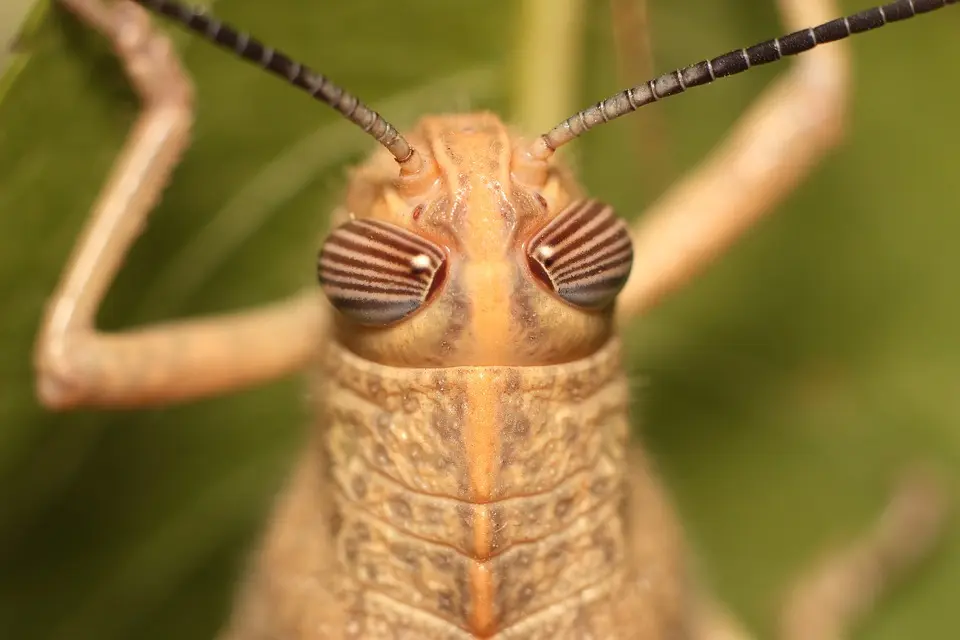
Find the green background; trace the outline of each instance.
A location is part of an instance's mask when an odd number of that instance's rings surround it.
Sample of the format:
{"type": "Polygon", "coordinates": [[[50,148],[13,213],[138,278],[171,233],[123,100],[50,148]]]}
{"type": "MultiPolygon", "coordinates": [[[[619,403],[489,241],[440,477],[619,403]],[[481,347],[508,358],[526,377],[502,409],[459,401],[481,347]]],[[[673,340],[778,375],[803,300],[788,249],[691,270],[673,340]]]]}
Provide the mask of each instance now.
{"type": "MultiPolygon", "coordinates": [[[[854,39],[855,101],[848,138],[786,203],[703,276],[628,329],[631,375],[637,379],[636,417],[676,499],[705,577],[753,630],[769,636],[780,590],[823,544],[857,530],[876,514],[898,469],[917,458],[941,467],[954,490],[960,489],[960,297],[960,210],[958,206],[960,9],[950,9],[854,39]]],[[[103,43],[56,10],[17,42],[0,104],[0,637],[14,639],[210,638],[226,613],[232,582],[294,454],[308,419],[298,378],[190,405],[139,411],[48,414],[33,400],[30,355],[38,318],[95,194],[135,114],[136,103],[103,43]]],[[[101,325],[110,328],[256,305],[312,282],[315,251],[348,167],[372,148],[367,139],[300,93],[209,46],[177,36],[200,93],[195,142],[102,310],[101,325]]],[[[313,2],[306,0],[220,0],[217,13],[324,70],[405,127],[423,112],[480,108],[511,112],[518,3],[506,0],[313,2]]],[[[746,74],[648,108],[650,113],[603,127],[577,144],[576,158],[587,187],[631,218],[702,156],[783,65],[746,74]],[[655,128],[666,143],[666,157],[652,157],[630,146],[638,124],[655,128]]],[[[662,71],[781,33],[773,2],[762,0],[689,0],[653,3],[656,67],[662,71]]],[[[949,638],[960,628],[960,524],[931,563],[872,616],[857,637],[875,640],[949,638]]],[[[619,89],[606,2],[588,2],[586,76],[578,84],[583,106],[619,89]]],[[[15,25],[5,15],[0,43],[15,25]]],[[[864,7],[845,0],[845,12],[864,7]]]]}

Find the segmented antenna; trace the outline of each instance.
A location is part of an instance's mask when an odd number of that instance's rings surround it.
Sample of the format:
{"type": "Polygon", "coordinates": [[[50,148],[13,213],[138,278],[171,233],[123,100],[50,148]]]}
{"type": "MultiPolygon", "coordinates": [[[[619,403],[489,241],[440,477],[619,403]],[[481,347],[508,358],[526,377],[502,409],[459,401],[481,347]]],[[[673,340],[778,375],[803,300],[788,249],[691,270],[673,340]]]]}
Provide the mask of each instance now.
{"type": "Polygon", "coordinates": [[[134,0],[139,4],[150,10],[174,20],[209,41],[230,50],[234,53],[307,92],[316,99],[334,108],[349,120],[360,127],[387,149],[401,165],[410,165],[411,172],[417,171],[421,164],[418,153],[397,130],[378,113],[365,105],[356,97],[335,84],[323,75],[292,59],[285,54],[266,45],[251,36],[204,13],[204,9],[188,6],[174,0],[134,0]]]}
{"type": "Polygon", "coordinates": [[[735,50],[715,58],[669,72],[645,83],[620,92],[565,120],[543,135],[536,142],[531,154],[536,158],[546,158],[556,149],[576,138],[597,125],[630,113],[645,105],[685,91],[690,88],[708,84],[717,79],[741,73],[752,67],[776,61],[783,57],[802,53],[819,45],[843,39],[847,37],[957,3],[959,0],[899,0],[886,5],[869,9],[850,16],[833,20],[818,26],[802,30],[743,49],[735,50]]]}

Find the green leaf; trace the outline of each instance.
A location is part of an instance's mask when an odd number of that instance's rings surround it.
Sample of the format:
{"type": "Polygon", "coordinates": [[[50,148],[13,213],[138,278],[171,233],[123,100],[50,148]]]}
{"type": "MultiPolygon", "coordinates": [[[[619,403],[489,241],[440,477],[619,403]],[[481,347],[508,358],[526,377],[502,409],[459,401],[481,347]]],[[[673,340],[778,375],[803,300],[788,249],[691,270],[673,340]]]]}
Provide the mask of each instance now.
{"type": "MultiPolygon", "coordinates": [[[[695,283],[627,330],[631,375],[645,378],[634,412],[683,516],[706,578],[763,638],[770,635],[776,594],[824,543],[862,527],[879,509],[890,480],[906,462],[919,458],[941,466],[960,489],[960,361],[956,173],[960,135],[956,114],[960,89],[950,74],[960,53],[960,10],[949,9],[855,38],[855,100],[846,141],[783,207],[695,283]]],[[[0,81],[0,608],[0,637],[35,639],[210,638],[226,616],[235,579],[310,422],[299,378],[188,405],[141,411],[50,414],[34,401],[30,354],[41,310],[136,111],[137,103],[104,42],[59,10],[37,2],[13,63],[0,81]]],[[[213,48],[180,33],[175,40],[199,91],[194,143],[107,300],[100,324],[114,328],[251,306],[289,294],[312,279],[315,251],[350,167],[373,145],[323,105],[213,48]]],[[[322,70],[404,127],[428,112],[489,108],[509,116],[516,106],[517,3],[505,1],[338,2],[219,0],[217,13],[322,70]]],[[[599,129],[574,148],[586,187],[632,218],[704,154],[781,68],[764,68],[652,107],[644,114],[599,129]],[[660,126],[670,144],[670,161],[647,157],[633,147],[632,126],[660,126]],[[664,180],[646,178],[664,165],[664,180]]],[[[772,3],[761,0],[701,1],[652,7],[657,69],[684,64],[780,33],[772,3]]],[[[942,554],[864,627],[864,639],[945,638],[960,622],[953,600],[960,585],[960,534],[953,528],[942,554]]],[[[605,3],[587,3],[584,77],[576,80],[581,107],[619,89],[605,3]]],[[[0,9],[0,43],[24,23],[5,14],[0,9]]]]}

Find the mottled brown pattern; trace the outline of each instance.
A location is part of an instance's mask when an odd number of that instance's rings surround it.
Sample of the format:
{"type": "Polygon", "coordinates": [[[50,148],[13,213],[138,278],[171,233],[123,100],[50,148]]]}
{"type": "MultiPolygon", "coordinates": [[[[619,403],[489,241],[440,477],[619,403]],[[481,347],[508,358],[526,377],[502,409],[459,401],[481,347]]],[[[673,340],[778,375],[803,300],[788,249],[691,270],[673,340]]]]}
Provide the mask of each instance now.
{"type": "Polygon", "coordinates": [[[554,489],[566,479],[580,471],[593,470],[605,460],[619,463],[629,430],[625,414],[628,399],[626,380],[618,379],[596,390],[584,389],[580,378],[576,376],[557,382],[570,385],[571,398],[565,401],[553,397],[549,394],[526,389],[504,397],[501,407],[501,438],[505,452],[499,476],[496,497],[545,492],[554,489]],[[581,404],[584,398],[590,398],[590,404],[581,404]]]}
{"type": "Polygon", "coordinates": [[[532,277],[521,246],[578,192],[559,169],[542,193],[532,193],[513,182],[510,171],[512,140],[496,117],[477,116],[426,119],[410,139],[439,169],[440,180],[425,207],[404,205],[378,158],[357,173],[346,202],[349,213],[394,223],[446,248],[449,277],[431,303],[393,327],[363,328],[341,318],[337,338],[324,354],[313,389],[318,415],[313,456],[290,490],[266,538],[260,571],[252,581],[258,605],[288,612],[259,622],[271,635],[242,635],[229,640],[318,640],[322,638],[513,639],[681,639],[689,590],[672,514],[642,460],[626,463],[629,387],[621,369],[619,341],[613,335],[612,308],[589,312],[570,306],[532,277]],[[311,611],[337,611],[318,625],[311,611]],[[284,528],[298,518],[296,536],[284,528]],[[311,553],[324,560],[310,566],[311,553]],[[322,471],[312,465],[328,460],[322,471]]]}
{"type": "MultiPolygon", "coordinates": [[[[477,595],[469,577],[481,567],[492,577],[491,621],[504,638],[541,633],[536,629],[573,629],[593,619],[591,597],[623,591],[631,579],[624,561],[632,555],[623,514],[627,387],[619,366],[619,344],[614,340],[594,356],[569,366],[469,368],[403,370],[370,363],[334,345],[328,353],[326,369],[337,372],[326,379],[326,439],[332,460],[336,511],[340,522],[333,534],[343,583],[362,594],[364,626],[372,629],[377,618],[398,620],[404,610],[415,609],[421,619],[467,631],[477,619],[477,595]],[[470,462],[463,457],[464,430],[469,428],[477,399],[494,399],[498,438],[507,443],[498,462],[493,503],[471,503],[465,480],[470,462]],[[527,461],[547,457],[549,464],[534,466],[527,461]],[[560,615],[561,611],[581,611],[580,616],[560,615]],[[492,391],[477,396],[481,387],[492,391]]],[[[439,625],[424,637],[445,637],[439,625]]]]}

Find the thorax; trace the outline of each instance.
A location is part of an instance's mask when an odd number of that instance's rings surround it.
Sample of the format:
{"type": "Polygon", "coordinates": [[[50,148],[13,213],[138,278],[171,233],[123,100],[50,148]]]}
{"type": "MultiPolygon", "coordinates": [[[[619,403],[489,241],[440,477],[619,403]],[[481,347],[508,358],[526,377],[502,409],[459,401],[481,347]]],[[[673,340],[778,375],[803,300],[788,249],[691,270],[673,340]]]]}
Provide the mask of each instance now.
{"type": "Polygon", "coordinates": [[[323,418],[341,524],[336,534],[341,563],[358,586],[385,596],[381,606],[412,607],[431,615],[435,622],[486,636],[578,594],[585,586],[616,582],[621,576],[625,535],[619,513],[623,492],[623,470],[627,433],[627,384],[620,370],[619,342],[614,339],[590,357],[561,365],[428,368],[398,368],[367,361],[335,345],[327,355],[323,418]]]}

